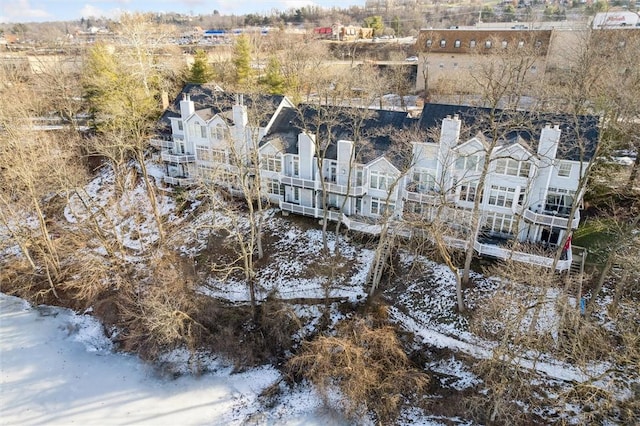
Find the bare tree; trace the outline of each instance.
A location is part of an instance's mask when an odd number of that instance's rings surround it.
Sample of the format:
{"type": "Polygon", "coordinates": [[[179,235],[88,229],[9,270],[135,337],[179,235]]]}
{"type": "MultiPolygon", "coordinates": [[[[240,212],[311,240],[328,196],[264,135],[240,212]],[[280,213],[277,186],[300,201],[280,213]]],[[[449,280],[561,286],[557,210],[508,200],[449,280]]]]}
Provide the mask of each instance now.
{"type": "MultiPolygon", "coordinates": [[[[530,82],[529,73],[537,58],[539,48],[531,39],[527,48],[521,48],[514,46],[507,47],[489,55],[481,61],[481,65],[472,74],[472,78],[480,89],[481,96],[480,101],[487,108],[487,112],[482,119],[488,124],[489,128],[483,141],[480,155],[484,160],[477,181],[477,194],[483,194],[492,159],[492,154],[495,148],[511,129],[526,126],[522,119],[522,115],[515,114],[510,111],[520,106],[522,97],[531,91],[529,87],[530,82]]],[[[471,231],[468,236],[462,280],[464,284],[469,284],[471,263],[474,255],[474,243],[477,239],[482,225],[479,215],[481,197],[475,197],[471,219],[471,231]]]]}
{"type": "MultiPolygon", "coordinates": [[[[259,145],[263,134],[262,123],[269,119],[272,111],[268,105],[269,99],[256,95],[252,98],[250,103],[245,104],[243,95],[238,95],[232,108],[234,116],[234,126],[226,128],[224,148],[226,156],[208,176],[203,176],[203,183],[214,205],[223,211],[230,221],[229,231],[233,234],[235,240],[231,247],[238,257],[227,265],[215,269],[229,276],[237,271],[241,271],[249,289],[250,300],[255,319],[257,314],[256,281],[256,261],[264,258],[263,239],[263,231],[268,199],[265,190],[267,186],[262,177],[263,169],[267,168],[266,160],[262,159],[259,152],[259,145]],[[227,194],[240,199],[245,204],[241,207],[229,199],[220,198],[220,190],[227,194]]],[[[223,112],[227,106],[221,104],[214,107],[223,112]]]]}
{"type": "Polygon", "coordinates": [[[138,74],[145,71],[141,48],[134,47],[136,61],[131,63],[116,53],[114,48],[106,45],[96,44],[91,49],[84,78],[84,86],[96,121],[99,134],[107,139],[107,143],[101,141],[94,146],[100,149],[99,154],[103,153],[111,160],[115,171],[119,169],[125,157],[135,159],[140,169],[140,173],[144,182],[158,231],[159,242],[164,242],[163,220],[158,205],[155,186],[146,168],[145,154],[153,120],[157,115],[158,105],[148,83],[151,79],[151,73],[141,80],[138,74]]]}

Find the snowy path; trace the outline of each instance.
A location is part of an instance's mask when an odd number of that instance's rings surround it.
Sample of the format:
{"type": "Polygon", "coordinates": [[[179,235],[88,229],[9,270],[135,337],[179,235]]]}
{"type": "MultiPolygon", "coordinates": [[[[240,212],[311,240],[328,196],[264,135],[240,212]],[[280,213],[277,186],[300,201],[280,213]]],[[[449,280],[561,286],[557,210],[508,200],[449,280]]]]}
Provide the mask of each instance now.
{"type": "Polygon", "coordinates": [[[199,378],[183,377],[176,380],[163,379],[154,374],[152,369],[135,357],[111,352],[109,342],[102,336],[99,324],[90,316],[76,315],[68,310],[48,307],[32,308],[20,299],[0,294],[0,425],[68,425],[72,424],[93,425],[241,425],[249,417],[261,419],[260,424],[285,425],[341,424],[326,418],[312,417],[320,402],[310,393],[298,394],[296,399],[280,406],[277,413],[259,414],[260,408],[256,401],[259,392],[279,378],[279,373],[271,368],[256,369],[245,373],[230,375],[226,368],[217,375],[207,374],[199,378]]]}
{"type": "MultiPolygon", "coordinates": [[[[420,324],[413,318],[401,312],[396,308],[391,308],[389,311],[392,320],[398,323],[408,331],[412,332],[426,344],[441,348],[447,348],[457,352],[461,352],[478,359],[489,359],[494,355],[488,342],[480,343],[469,343],[454,337],[449,336],[431,329],[424,325],[420,324]]],[[[606,365],[593,365],[589,374],[578,368],[568,364],[560,362],[545,362],[524,358],[519,358],[513,361],[521,366],[541,373],[553,379],[570,382],[585,382],[605,371],[606,365]]]]}

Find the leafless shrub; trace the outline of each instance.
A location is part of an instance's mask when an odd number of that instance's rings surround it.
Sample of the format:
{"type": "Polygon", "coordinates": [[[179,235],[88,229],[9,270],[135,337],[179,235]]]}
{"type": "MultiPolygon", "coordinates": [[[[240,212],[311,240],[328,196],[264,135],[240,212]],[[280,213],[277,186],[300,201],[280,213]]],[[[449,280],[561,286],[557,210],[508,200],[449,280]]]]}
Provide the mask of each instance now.
{"type": "Polygon", "coordinates": [[[401,345],[394,329],[389,326],[374,328],[370,319],[356,319],[343,322],[339,327],[335,336],[321,336],[313,341],[304,344],[301,351],[288,362],[287,367],[292,374],[302,377],[313,383],[327,399],[330,389],[337,387],[346,398],[345,407],[347,415],[354,417],[368,411],[373,411],[382,424],[390,424],[397,415],[403,400],[424,390],[429,382],[429,376],[413,368],[401,345]]]}
{"type": "Polygon", "coordinates": [[[496,352],[491,359],[479,361],[473,369],[482,379],[486,387],[486,393],[471,396],[464,401],[469,411],[477,421],[483,424],[496,425],[520,425],[533,423],[532,408],[541,406],[542,399],[537,398],[531,375],[524,369],[509,364],[503,357],[511,355],[496,352]],[[522,405],[526,405],[528,409],[523,409],[522,405]]]}
{"type": "Polygon", "coordinates": [[[275,298],[269,298],[259,306],[259,325],[260,331],[265,337],[265,346],[269,353],[281,356],[284,351],[291,349],[293,342],[292,336],[303,326],[292,307],[275,298]]]}
{"type": "Polygon", "coordinates": [[[109,268],[108,264],[95,257],[89,256],[79,256],[76,261],[64,267],[62,271],[65,278],[60,284],[60,289],[65,293],[70,295],[74,301],[74,305],[84,308],[87,308],[97,301],[100,295],[110,287],[111,283],[109,278],[113,276],[109,268]]]}
{"type": "Polygon", "coordinates": [[[166,255],[157,259],[151,271],[151,279],[139,286],[134,285],[132,281],[124,281],[120,291],[118,306],[120,310],[125,328],[123,343],[126,349],[135,350],[148,359],[154,359],[163,351],[172,349],[180,345],[186,345],[191,351],[195,349],[203,334],[209,331],[196,319],[198,313],[195,293],[192,288],[193,282],[177,256],[166,255]]]}

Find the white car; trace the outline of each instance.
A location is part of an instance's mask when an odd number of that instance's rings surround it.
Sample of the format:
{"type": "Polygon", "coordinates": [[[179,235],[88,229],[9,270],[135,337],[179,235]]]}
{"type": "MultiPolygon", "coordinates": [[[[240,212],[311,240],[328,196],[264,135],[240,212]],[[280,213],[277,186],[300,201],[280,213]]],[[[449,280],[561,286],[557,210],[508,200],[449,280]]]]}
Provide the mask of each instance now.
{"type": "Polygon", "coordinates": [[[420,59],[416,56],[410,56],[405,59],[405,61],[412,62],[418,62],[419,60],[420,59]]]}

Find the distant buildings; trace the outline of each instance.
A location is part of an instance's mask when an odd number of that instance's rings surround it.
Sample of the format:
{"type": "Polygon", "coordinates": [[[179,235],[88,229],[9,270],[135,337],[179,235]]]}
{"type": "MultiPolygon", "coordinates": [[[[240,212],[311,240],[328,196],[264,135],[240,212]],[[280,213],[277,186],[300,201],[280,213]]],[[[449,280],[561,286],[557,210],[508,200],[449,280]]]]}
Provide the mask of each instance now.
{"type": "Polygon", "coordinates": [[[535,81],[550,73],[570,67],[581,50],[588,43],[595,43],[598,49],[608,45],[613,50],[626,43],[640,43],[640,27],[631,24],[636,21],[624,15],[630,25],[623,25],[621,19],[615,20],[619,25],[605,25],[610,14],[594,17],[592,30],[586,22],[537,23],[525,24],[488,24],[469,27],[446,29],[421,29],[414,48],[419,56],[416,83],[416,90],[432,89],[443,84],[453,84],[455,89],[465,93],[473,93],[472,75],[501,56],[506,59],[510,58],[527,57],[528,68],[524,74],[527,81],[535,81]]]}
{"type": "Polygon", "coordinates": [[[365,40],[373,38],[374,30],[371,28],[367,28],[351,25],[335,24],[329,27],[317,27],[313,29],[313,33],[316,37],[329,40],[346,41],[365,40]]]}
{"type": "Polygon", "coordinates": [[[525,52],[535,59],[530,65],[530,77],[535,78],[544,75],[547,55],[552,37],[552,30],[486,29],[464,28],[466,29],[435,29],[421,30],[417,39],[415,48],[419,57],[416,84],[416,90],[424,90],[426,86],[433,84],[444,78],[453,81],[459,81],[463,89],[469,87],[464,84],[472,72],[482,68],[484,63],[492,61],[496,54],[511,52],[525,52]]]}

